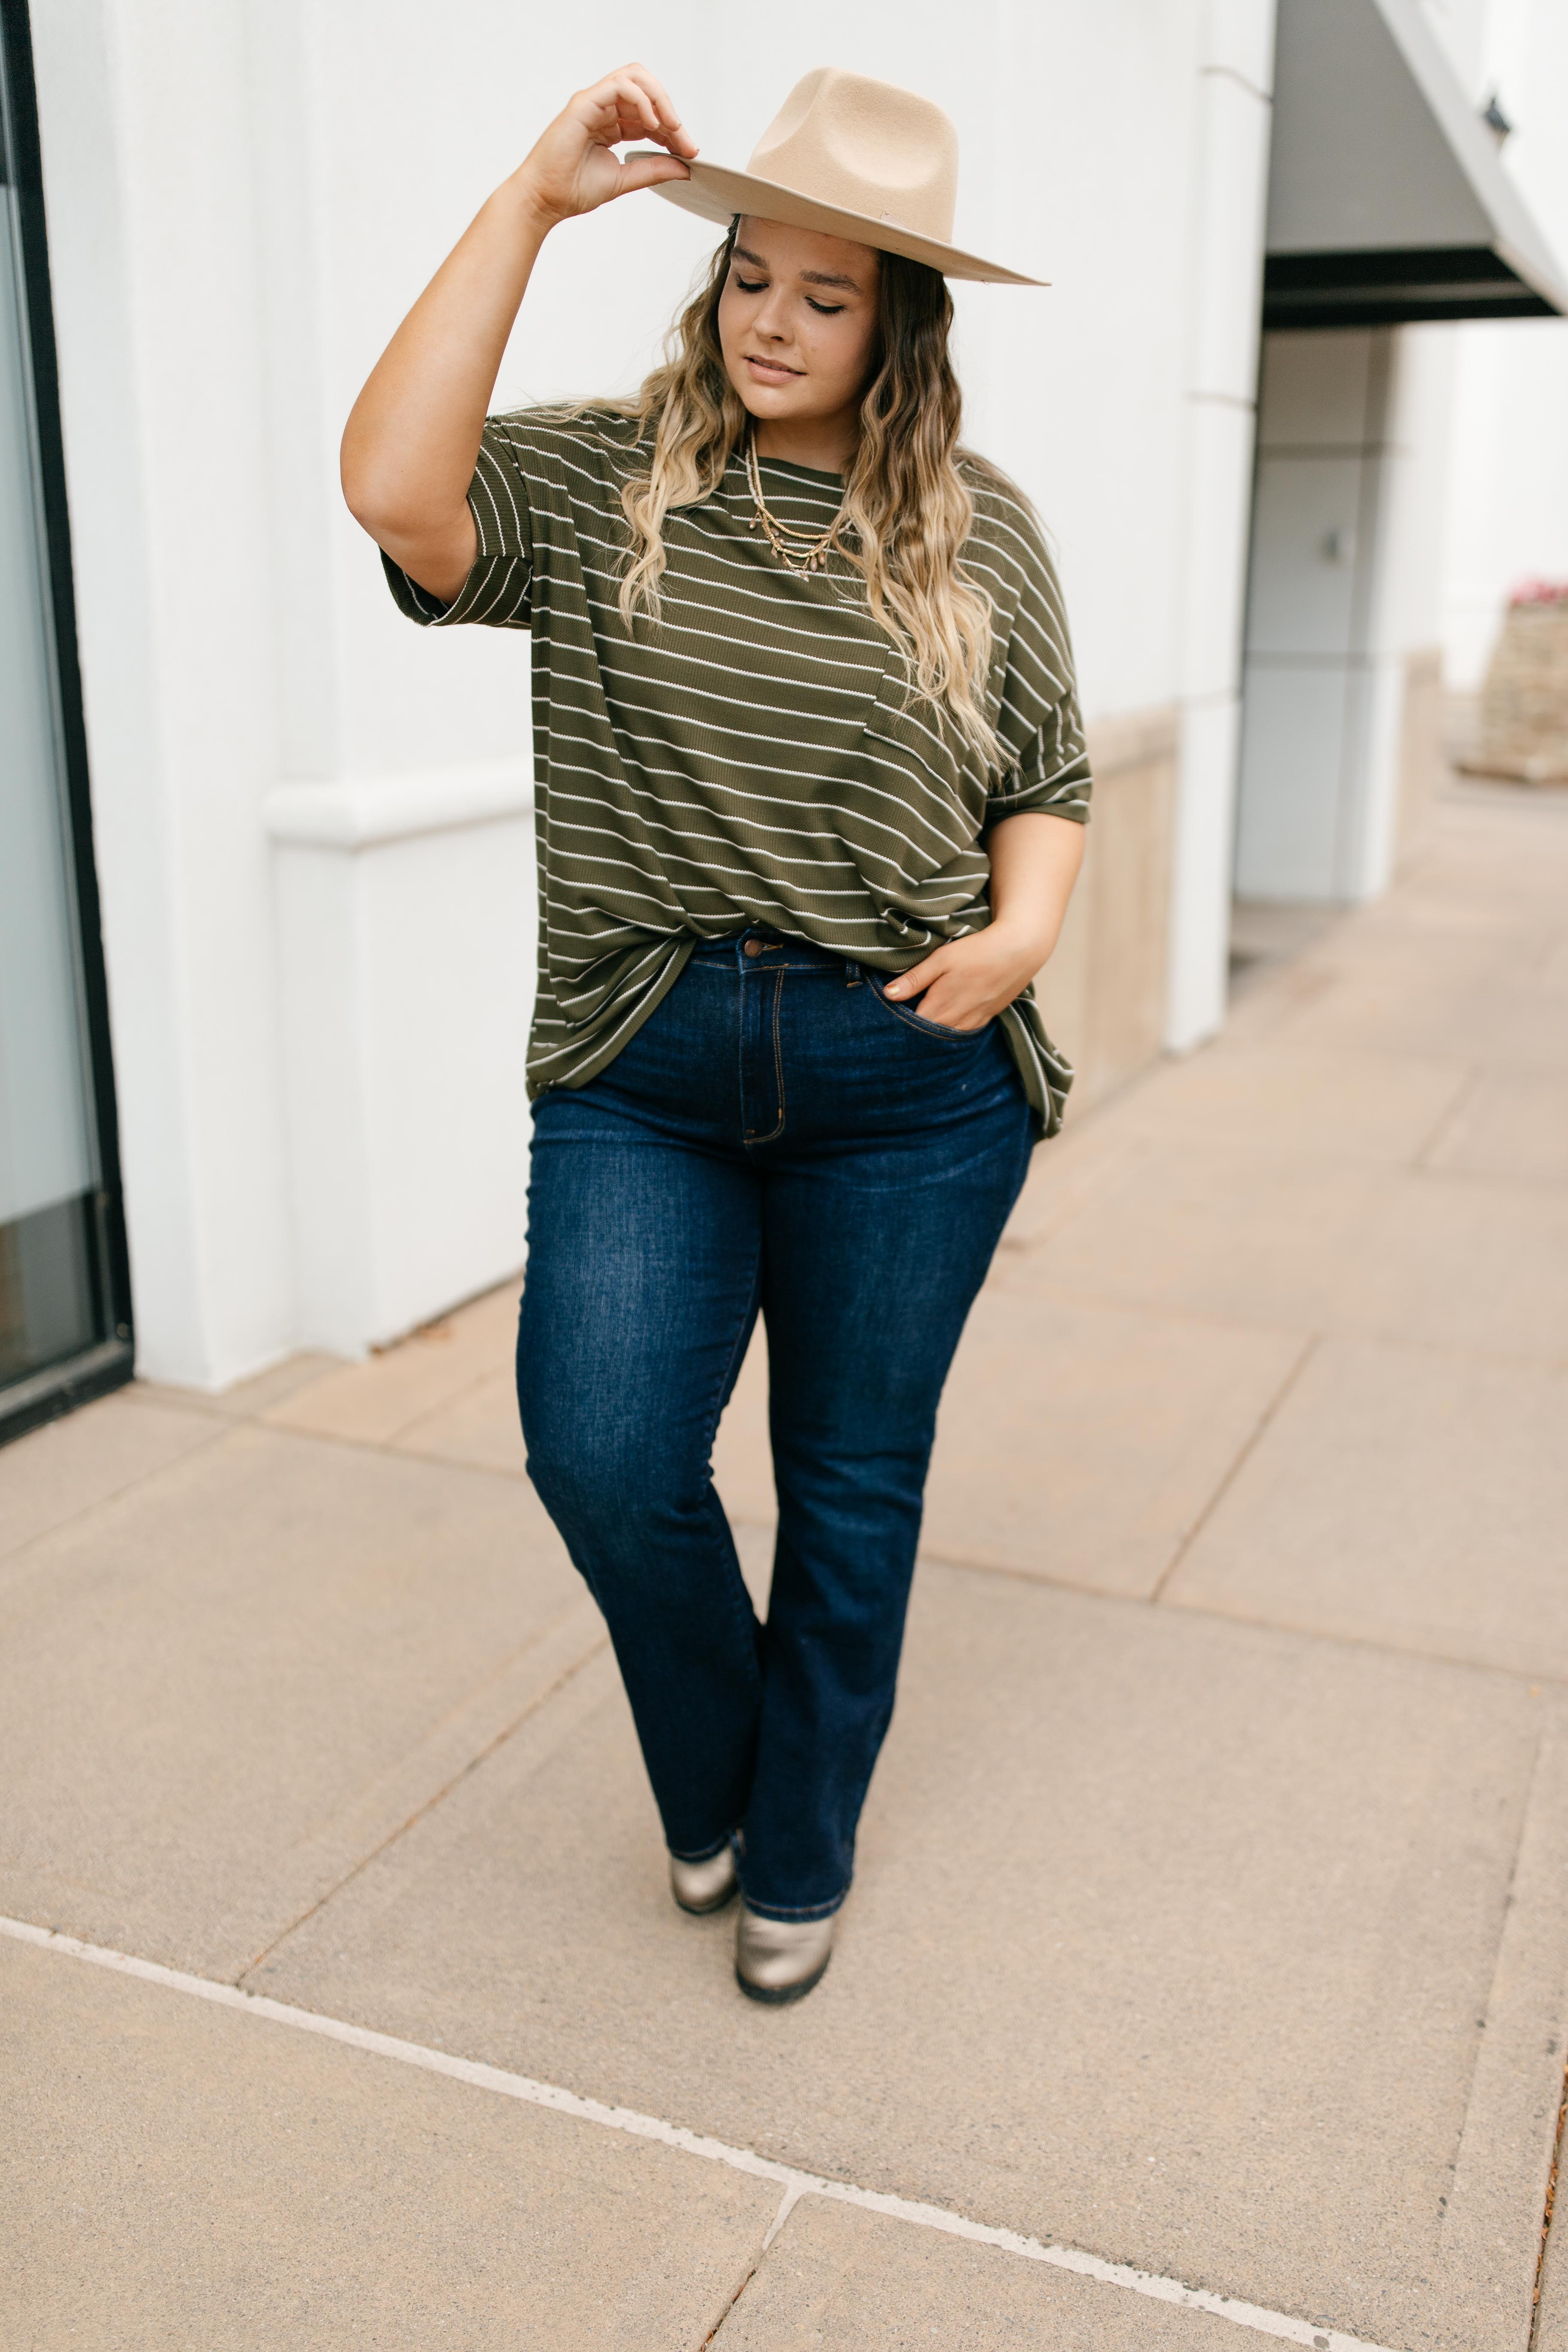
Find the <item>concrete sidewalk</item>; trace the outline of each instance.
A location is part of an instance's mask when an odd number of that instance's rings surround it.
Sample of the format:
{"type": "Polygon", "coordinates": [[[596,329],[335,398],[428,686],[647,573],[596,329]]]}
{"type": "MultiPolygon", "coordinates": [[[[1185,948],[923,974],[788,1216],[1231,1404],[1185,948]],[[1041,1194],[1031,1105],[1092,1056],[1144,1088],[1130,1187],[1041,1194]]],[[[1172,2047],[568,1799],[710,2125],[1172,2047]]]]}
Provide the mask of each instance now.
{"type": "MultiPolygon", "coordinates": [[[[832,1970],[800,2011],[758,2011],[732,1988],[730,1921],[686,1921],[668,1904],[658,1830],[600,1626],[523,1476],[508,1363],[516,1298],[501,1292],[363,1367],[305,1358],[218,1400],[134,1388],[0,1454],[0,1912],[159,1966],[142,1976],[1,1935],[8,2116],[0,2141],[0,2340],[8,2351],[571,2347],[785,2352],[809,2347],[1239,2352],[1247,2341],[1521,2352],[1531,2342],[1568,2012],[1568,795],[1454,789],[1401,887],[1248,982],[1223,1040],[1131,1087],[1043,1152],[965,1339],[944,1412],[903,1681],[832,1970]],[[163,1970],[268,1997],[331,2027],[208,1998],[163,1970]],[[866,2193],[796,2195],[801,2173],[866,2193]]],[[[720,1438],[720,1479],[759,1584],[769,1555],[764,1370],[754,1353],[720,1438]]],[[[1534,2347],[1568,2352],[1568,2242],[1548,2238],[1534,2347]]]]}

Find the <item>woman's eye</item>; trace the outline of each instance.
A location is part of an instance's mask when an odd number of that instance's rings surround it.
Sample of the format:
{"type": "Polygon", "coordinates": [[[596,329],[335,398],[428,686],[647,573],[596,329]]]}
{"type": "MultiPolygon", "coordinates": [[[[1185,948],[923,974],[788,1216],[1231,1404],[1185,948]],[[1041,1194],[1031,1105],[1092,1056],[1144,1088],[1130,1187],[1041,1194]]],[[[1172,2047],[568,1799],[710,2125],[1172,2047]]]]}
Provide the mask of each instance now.
{"type": "Polygon", "coordinates": [[[763,280],[749,280],[742,277],[737,272],[736,282],[738,289],[749,294],[763,290],[765,284],[763,280]]]}
{"type": "Polygon", "coordinates": [[[845,305],[831,305],[819,302],[811,298],[806,298],[810,308],[822,315],[837,315],[845,309],[845,305]]]}

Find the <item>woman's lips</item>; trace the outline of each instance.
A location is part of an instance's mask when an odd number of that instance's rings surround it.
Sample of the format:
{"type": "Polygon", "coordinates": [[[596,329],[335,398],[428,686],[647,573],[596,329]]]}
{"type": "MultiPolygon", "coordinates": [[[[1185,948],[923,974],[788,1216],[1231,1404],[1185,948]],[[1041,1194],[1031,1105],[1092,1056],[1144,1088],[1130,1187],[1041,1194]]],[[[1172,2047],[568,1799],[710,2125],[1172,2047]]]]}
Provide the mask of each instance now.
{"type": "Polygon", "coordinates": [[[805,372],[788,367],[783,363],[747,354],[745,362],[758,374],[767,380],[778,382],[801,377],[805,372]]]}

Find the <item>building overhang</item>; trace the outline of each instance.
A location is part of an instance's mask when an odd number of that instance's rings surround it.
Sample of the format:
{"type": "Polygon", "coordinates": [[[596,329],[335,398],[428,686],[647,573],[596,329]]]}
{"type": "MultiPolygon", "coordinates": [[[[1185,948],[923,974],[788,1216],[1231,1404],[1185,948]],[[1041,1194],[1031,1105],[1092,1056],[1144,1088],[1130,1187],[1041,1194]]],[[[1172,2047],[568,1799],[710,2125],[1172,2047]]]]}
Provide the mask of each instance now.
{"type": "Polygon", "coordinates": [[[1494,134],[1468,101],[1414,0],[1279,0],[1263,313],[1265,329],[1330,328],[1443,320],[1553,316],[1568,311],[1568,290],[1557,264],[1500,162],[1494,134]]]}

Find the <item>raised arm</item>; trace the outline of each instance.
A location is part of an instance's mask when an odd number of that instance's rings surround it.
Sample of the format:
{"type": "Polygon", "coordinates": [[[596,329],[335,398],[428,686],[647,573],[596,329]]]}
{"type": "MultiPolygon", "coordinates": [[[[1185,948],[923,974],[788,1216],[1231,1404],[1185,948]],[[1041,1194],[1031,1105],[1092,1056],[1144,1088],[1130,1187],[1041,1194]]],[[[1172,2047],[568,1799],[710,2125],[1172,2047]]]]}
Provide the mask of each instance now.
{"type": "Polygon", "coordinates": [[[641,65],[631,63],[574,96],[518,169],[489,199],[399,328],[354,404],[342,444],[342,483],[346,502],[358,521],[417,584],[445,602],[455,598],[476,558],[476,533],[467,501],[489,402],[507,342],[544,236],[560,221],[662,180],[687,177],[686,160],[697,153],[660,82],[641,65]],[[668,152],[622,163],[612,152],[615,144],[640,137],[653,140],[668,152]]]}

